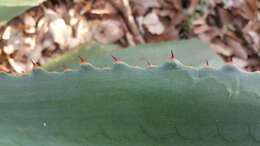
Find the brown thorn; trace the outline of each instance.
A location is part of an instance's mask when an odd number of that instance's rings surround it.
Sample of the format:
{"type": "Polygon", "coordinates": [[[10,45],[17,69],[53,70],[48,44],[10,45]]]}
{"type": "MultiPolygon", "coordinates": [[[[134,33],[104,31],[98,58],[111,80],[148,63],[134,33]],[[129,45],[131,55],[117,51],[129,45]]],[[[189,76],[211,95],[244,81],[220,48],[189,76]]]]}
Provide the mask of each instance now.
{"type": "Polygon", "coordinates": [[[112,55],[112,59],[116,62],[120,60],[116,57],[112,55]]]}
{"type": "Polygon", "coordinates": [[[135,65],[132,67],[137,69],[141,67],[137,65],[136,65],[135,65]]]}
{"type": "Polygon", "coordinates": [[[147,65],[149,66],[153,65],[148,61],[147,60],[147,65]]]}
{"type": "Polygon", "coordinates": [[[175,55],[171,49],[171,60],[175,60],[176,56],[175,58],[175,55]]]}
{"type": "Polygon", "coordinates": [[[64,71],[68,71],[70,69],[67,67],[68,66],[64,64],[63,67],[64,71]]]}
{"type": "Polygon", "coordinates": [[[33,65],[34,68],[36,65],[35,63],[32,59],[30,60],[33,65]]]}
{"type": "Polygon", "coordinates": [[[228,63],[233,64],[234,63],[233,59],[232,55],[230,58],[229,56],[228,63]]]}
{"type": "Polygon", "coordinates": [[[207,58],[205,61],[205,66],[209,67],[207,66],[209,66],[209,62],[207,58]]]}
{"type": "Polygon", "coordinates": [[[41,65],[40,64],[31,59],[31,63],[33,64],[33,68],[37,68],[41,65]]]}
{"type": "Polygon", "coordinates": [[[156,66],[151,63],[152,62],[147,61],[148,68],[150,69],[155,67],[156,66]]]}
{"type": "Polygon", "coordinates": [[[82,57],[80,56],[79,55],[80,63],[81,64],[86,64],[88,61],[82,57]]]}
{"type": "Polygon", "coordinates": [[[119,64],[123,62],[123,61],[113,55],[111,55],[113,60],[114,60],[115,63],[119,64]]]}

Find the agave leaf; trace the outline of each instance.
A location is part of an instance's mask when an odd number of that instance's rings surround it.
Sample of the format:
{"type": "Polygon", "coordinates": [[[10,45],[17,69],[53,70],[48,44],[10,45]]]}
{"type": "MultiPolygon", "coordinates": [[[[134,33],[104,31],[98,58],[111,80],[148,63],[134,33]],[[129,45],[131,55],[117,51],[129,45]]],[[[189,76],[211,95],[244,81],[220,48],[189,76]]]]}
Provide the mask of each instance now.
{"type": "Polygon", "coordinates": [[[147,66],[146,62],[150,62],[153,64],[158,64],[169,59],[169,52],[173,51],[178,59],[184,63],[188,65],[201,66],[199,65],[205,64],[206,58],[212,66],[218,67],[222,65],[223,61],[210,49],[208,45],[198,40],[194,39],[195,40],[186,40],[174,42],[166,42],[141,45],[135,47],[131,47],[126,49],[118,49],[118,47],[114,45],[103,45],[95,43],[91,44],[86,47],[81,47],[64,55],[57,58],[53,60],[49,63],[43,66],[46,69],[52,71],[59,71],[63,70],[63,66],[65,65],[70,68],[77,68],[79,64],[79,56],[88,59],[92,63],[98,66],[104,67],[105,66],[110,66],[113,64],[113,60],[111,59],[111,55],[117,56],[117,57],[130,64],[137,65],[143,67],[147,66]]]}
{"type": "Polygon", "coordinates": [[[16,16],[22,13],[26,10],[34,6],[35,6],[44,1],[45,0],[0,0],[0,25],[1,25],[5,23],[16,16]]]}
{"type": "Polygon", "coordinates": [[[1,74],[0,93],[0,146],[6,146],[129,146],[259,146],[260,140],[260,114],[259,73],[246,73],[229,64],[225,65],[220,69],[213,69],[208,67],[200,68],[193,68],[182,65],[178,60],[174,59],[151,69],[144,69],[134,68],[131,64],[117,63],[110,68],[102,69],[90,64],[82,64],[78,70],[56,73],[47,72],[38,68],[27,76],[17,77],[1,74]]]}
{"type": "Polygon", "coordinates": [[[1,0],[0,3],[1,6],[34,6],[46,0],[1,0]]]}

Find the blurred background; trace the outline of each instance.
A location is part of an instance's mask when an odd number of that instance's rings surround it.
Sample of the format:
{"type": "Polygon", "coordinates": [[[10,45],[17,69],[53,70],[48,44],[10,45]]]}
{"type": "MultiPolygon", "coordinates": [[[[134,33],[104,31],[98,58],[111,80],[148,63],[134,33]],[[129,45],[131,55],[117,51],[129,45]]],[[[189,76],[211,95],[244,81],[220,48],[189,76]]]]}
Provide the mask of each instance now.
{"type": "Polygon", "coordinates": [[[140,61],[144,62],[150,59],[152,63],[158,63],[171,50],[175,51],[179,58],[189,65],[198,65],[208,61],[217,66],[223,64],[223,62],[231,62],[240,67],[248,71],[256,71],[260,70],[260,40],[259,36],[260,32],[260,1],[256,0],[39,0],[0,0],[0,71],[12,73],[23,73],[30,72],[35,66],[44,66],[48,69],[53,70],[58,67],[65,68],[72,62],[79,56],[91,59],[96,63],[104,66],[108,65],[100,62],[108,62],[107,56],[111,54],[117,54],[123,59],[128,60],[133,64],[139,64],[140,61]],[[135,57],[127,58],[128,54],[136,53],[135,57]],[[68,57],[68,53],[75,57],[68,57]],[[134,53],[130,51],[137,49],[134,53]],[[104,57],[103,54],[110,54],[104,57]],[[63,62],[59,63],[61,59],[63,62]]]}

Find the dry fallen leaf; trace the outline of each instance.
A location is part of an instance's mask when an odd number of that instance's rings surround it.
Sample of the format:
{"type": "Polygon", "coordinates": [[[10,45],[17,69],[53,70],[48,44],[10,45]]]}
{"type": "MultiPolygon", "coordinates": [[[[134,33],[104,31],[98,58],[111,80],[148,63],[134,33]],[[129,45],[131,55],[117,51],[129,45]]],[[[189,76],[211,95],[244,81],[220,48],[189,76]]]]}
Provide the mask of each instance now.
{"type": "Polygon", "coordinates": [[[118,40],[124,36],[124,33],[121,26],[120,22],[116,20],[102,20],[99,25],[97,25],[93,31],[94,38],[99,42],[104,43],[110,43],[114,42],[118,40]],[[111,29],[112,28],[114,29],[111,29]]]}
{"type": "Polygon", "coordinates": [[[156,12],[154,11],[152,11],[152,12],[148,14],[144,17],[143,22],[144,26],[148,29],[150,33],[158,35],[163,33],[165,31],[165,27],[164,26],[159,19],[159,18],[156,12]]]}

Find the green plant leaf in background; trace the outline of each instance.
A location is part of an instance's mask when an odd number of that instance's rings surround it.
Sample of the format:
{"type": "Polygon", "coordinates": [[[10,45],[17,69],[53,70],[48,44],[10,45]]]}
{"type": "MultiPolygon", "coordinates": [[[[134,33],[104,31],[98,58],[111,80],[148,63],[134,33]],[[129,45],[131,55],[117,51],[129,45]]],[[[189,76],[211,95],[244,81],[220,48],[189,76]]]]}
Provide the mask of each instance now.
{"type": "Polygon", "coordinates": [[[5,23],[16,16],[22,13],[26,10],[34,6],[35,6],[44,1],[45,0],[0,0],[0,25],[1,25],[5,23]]]}
{"type": "Polygon", "coordinates": [[[169,54],[172,50],[175,54],[177,58],[187,65],[198,66],[205,64],[206,58],[212,66],[217,67],[223,65],[223,61],[210,49],[208,45],[198,40],[194,39],[192,40],[187,40],[172,42],[163,42],[155,44],[150,44],[140,45],[135,47],[131,47],[126,49],[118,49],[118,47],[114,45],[110,45],[90,44],[86,47],[81,47],[62,56],[52,60],[51,62],[44,65],[44,68],[51,71],[62,71],[65,64],[68,68],[76,69],[79,65],[79,56],[85,58],[95,65],[102,67],[106,66],[110,66],[113,64],[113,60],[111,59],[111,55],[117,56],[117,57],[130,64],[137,65],[143,67],[147,67],[147,60],[153,64],[159,64],[165,61],[169,58],[169,54]]]}

